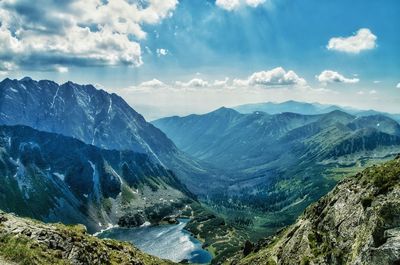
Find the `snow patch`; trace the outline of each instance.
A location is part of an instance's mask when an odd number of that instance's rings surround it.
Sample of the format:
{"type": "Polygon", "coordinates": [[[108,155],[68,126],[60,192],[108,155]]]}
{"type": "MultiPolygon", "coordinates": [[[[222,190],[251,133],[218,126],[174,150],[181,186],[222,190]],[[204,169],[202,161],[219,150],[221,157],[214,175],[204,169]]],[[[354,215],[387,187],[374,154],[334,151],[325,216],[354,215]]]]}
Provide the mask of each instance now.
{"type": "Polygon", "coordinates": [[[54,106],[55,100],[58,95],[59,89],[61,87],[58,86],[55,94],[52,101],[50,108],[53,108],[54,106]]]}
{"type": "Polygon", "coordinates": [[[92,162],[89,159],[88,161],[89,163],[92,168],[93,172],[93,189],[95,197],[97,200],[97,202],[100,202],[100,182],[99,175],[96,169],[96,165],[92,162]]]}
{"type": "Polygon", "coordinates": [[[147,221],[146,221],[139,227],[147,227],[151,225],[151,223],[147,221]]]}
{"type": "Polygon", "coordinates": [[[15,88],[10,87],[10,90],[15,93],[18,93],[18,90],[14,89],[15,88]]]}
{"type": "Polygon", "coordinates": [[[65,175],[57,172],[52,173],[60,179],[60,180],[64,181],[65,179],[65,175]]]}
{"type": "Polygon", "coordinates": [[[111,112],[112,108],[112,99],[110,95],[110,98],[109,107],[107,113],[109,114],[111,112]]]}

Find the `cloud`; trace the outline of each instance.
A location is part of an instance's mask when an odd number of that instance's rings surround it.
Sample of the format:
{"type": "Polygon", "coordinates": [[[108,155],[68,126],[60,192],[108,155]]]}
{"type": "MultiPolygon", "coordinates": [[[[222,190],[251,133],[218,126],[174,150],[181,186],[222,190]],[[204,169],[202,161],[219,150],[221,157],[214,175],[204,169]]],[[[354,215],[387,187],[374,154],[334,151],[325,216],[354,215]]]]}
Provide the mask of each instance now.
{"type": "Polygon", "coordinates": [[[157,79],[153,79],[148,81],[143,82],[138,86],[140,87],[155,88],[159,88],[166,87],[166,84],[161,81],[157,79]]]}
{"type": "Polygon", "coordinates": [[[377,45],[376,44],[377,36],[373,34],[370,30],[366,28],[362,28],[357,31],[353,36],[347,37],[335,37],[330,39],[326,49],[349,53],[359,54],[361,51],[374,49],[377,45]]]}
{"type": "Polygon", "coordinates": [[[378,93],[376,90],[370,90],[369,93],[370,95],[374,95],[378,93]]]}
{"type": "Polygon", "coordinates": [[[204,88],[209,86],[209,82],[199,78],[195,78],[187,82],[183,82],[179,81],[175,82],[176,85],[181,87],[194,88],[204,88]]]}
{"type": "Polygon", "coordinates": [[[252,7],[256,7],[261,4],[265,3],[266,0],[246,0],[246,2],[245,0],[246,4],[252,7]]]}
{"type": "Polygon", "coordinates": [[[400,81],[396,86],[396,88],[400,88],[400,81]]]}
{"type": "Polygon", "coordinates": [[[155,0],[141,1],[119,0],[108,1],[92,0],[73,0],[69,1],[47,0],[28,1],[24,0],[2,0],[0,4],[0,61],[14,64],[20,68],[35,68],[42,66],[47,69],[53,68],[55,71],[57,65],[97,66],[114,65],[126,65],[139,66],[143,63],[141,56],[142,52],[139,42],[147,36],[142,28],[142,24],[154,24],[169,16],[178,4],[178,0],[155,0]],[[45,5],[47,12],[42,12],[45,5]]]}
{"type": "Polygon", "coordinates": [[[242,6],[249,6],[254,8],[265,2],[267,0],[217,0],[216,3],[217,6],[228,11],[232,11],[237,9],[242,6]]]}
{"type": "Polygon", "coordinates": [[[330,70],[325,70],[322,72],[317,76],[316,77],[319,82],[324,83],[358,83],[360,79],[356,78],[347,78],[337,72],[330,70]]]}
{"type": "Polygon", "coordinates": [[[306,80],[298,76],[295,72],[291,70],[287,71],[281,67],[278,67],[271,70],[265,71],[255,72],[245,80],[239,79],[235,79],[233,82],[234,85],[239,86],[249,86],[270,87],[288,86],[299,85],[305,85],[307,84],[306,80]]]}
{"type": "Polygon", "coordinates": [[[69,68],[68,67],[60,66],[56,66],[56,68],[55,68],[57,72],[61,73],[65,73],[69,72],[69,68]]]}
{"type": "Polygon", "coordinates": [[[229,79],[227,76],[224,80],[215,80],[212,85],[216,87],[226,87],[228,85],[229,79]]]}
{"type": "Polygon", "coordinates": [[[156,50],[157,55],[158,57],[165,56],[170,52],[168,50],[163,48],[160,48],[156,50]]]}

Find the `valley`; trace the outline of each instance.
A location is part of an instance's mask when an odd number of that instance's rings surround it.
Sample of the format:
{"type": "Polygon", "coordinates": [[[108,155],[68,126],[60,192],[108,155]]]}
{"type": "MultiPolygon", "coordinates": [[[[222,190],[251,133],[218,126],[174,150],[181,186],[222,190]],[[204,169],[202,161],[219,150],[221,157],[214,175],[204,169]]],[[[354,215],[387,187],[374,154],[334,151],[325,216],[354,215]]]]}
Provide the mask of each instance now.
{"type": "MultiPolygon", "coordinates": [[[[213,189],[208,196],[199,198],[211,209],[219,213],[232,225],[243,231],[253,241],[274,233],[281,228],[295,221],[300,213],[310,204],[329,192],[339,180],[348,175],[359,171],[366,167],[392,159],[400,150],[400,125],[390,117],[380,114],[365,116],[359,116],[336,110],[321,114],[300,114],[288,112],[273,114],[258,111],[248,114],[243,114],[228,108],[221,108],[203,115],[191,115],[183,117],[170,117],[154,121],[153,124],[165,132],[182,150],[195,157],[226,171],[230,178],[224,190],[213,189]]],[[[286,107],[282,103],[279,109],[286,107]]],[[[311,106],[307,105],[310,113],[311,106]]]]}

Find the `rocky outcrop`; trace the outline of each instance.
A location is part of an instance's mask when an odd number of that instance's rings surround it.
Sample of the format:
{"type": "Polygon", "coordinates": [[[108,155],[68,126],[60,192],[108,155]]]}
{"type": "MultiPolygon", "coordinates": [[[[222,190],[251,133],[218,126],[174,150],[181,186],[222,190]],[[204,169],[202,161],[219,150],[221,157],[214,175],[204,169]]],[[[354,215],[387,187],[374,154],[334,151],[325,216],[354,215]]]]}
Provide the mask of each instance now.
{"type": "Polygon", "coordinates": [[[269,241],[265,241],[262,247],[255,247],[252,253],[240,259],[229,261],[230,264],[340,264],[363,264],[367,265],[399,264],[400,260],[400,155],[394,160],[379,166],[373,166],[354,176],[346,179],[338,184],[335,189],[307,209],[297,222],[282,231],[269,241]]]}
{"type": "Polygon", "coordinates": [[[166,265],[174,263],[157,258],[143,253],[129,243],[118,242],[113,240],[102,240],[87,234],[84,226],[67,226],[59,224],[45,224],[32,220],[20,218],[13,215],[0,212],[0,263],[11,264],[53,265],[62,264],[80,265],[97,264],[105,264],[153,265],[166,265]]]}

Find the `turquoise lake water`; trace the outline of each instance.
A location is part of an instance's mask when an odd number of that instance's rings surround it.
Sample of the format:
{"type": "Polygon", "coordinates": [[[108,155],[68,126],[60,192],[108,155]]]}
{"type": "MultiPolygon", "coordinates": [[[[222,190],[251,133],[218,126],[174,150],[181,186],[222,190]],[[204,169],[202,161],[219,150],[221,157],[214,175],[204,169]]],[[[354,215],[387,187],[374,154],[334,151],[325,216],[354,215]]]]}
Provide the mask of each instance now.
{"type": "Polygon", "coordinates": [[[133,228],[113,228],[99,234],[98,237],[103,238],[108,238],[130,242],[143,251],[149,254],[176,262],[186,259],[191,263],[206,264],[210,262],[212,258],[211,254],[202,248],[202,243],[198,240],[191,236],[189,232],[183,229],[189,220],[187,219],[179,219],[180,223],[175,225],[171,225],[149,226],[133,228]]]}

